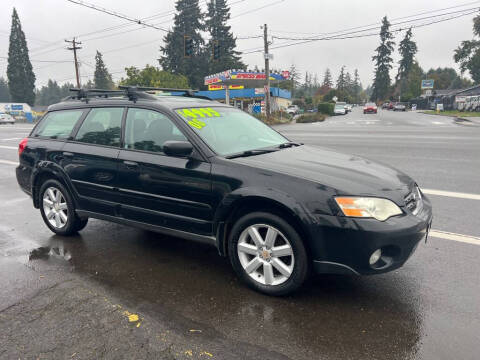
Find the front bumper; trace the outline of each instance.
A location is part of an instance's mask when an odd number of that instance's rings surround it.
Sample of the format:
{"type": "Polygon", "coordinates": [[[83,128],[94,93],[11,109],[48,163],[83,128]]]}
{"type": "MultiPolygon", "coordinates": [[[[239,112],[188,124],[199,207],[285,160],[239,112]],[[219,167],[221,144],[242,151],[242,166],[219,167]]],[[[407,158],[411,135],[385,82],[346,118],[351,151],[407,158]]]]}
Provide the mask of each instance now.
{"type": "Polygon", "coordinates": [[[404,215],[393,217],[383,222],[373,219],[365,219],[329,216],[320,218],[318,225],[311,225],[311,236],[313,235],[311,246],[314,270],[318,273],[326,273],[359,274],[365,275],[382,273],[394,270],[402,266],[414,252],[421,241],[425,240],[432,221],[432,208],[428,199],[424,196],[422,208],[416,216],[406,210],[404,215]],[[368,264],[371,254],[378,249],[382,249],[382,257],[380,261],[373,265],[368,264]]]}

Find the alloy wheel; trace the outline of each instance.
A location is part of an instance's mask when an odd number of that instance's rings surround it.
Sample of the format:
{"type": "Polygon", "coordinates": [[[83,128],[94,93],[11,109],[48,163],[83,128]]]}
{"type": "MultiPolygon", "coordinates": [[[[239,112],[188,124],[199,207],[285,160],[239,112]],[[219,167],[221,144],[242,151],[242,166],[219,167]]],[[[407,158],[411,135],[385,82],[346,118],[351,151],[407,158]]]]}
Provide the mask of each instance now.
{"type": "Polygon", "coordinates": [[[237,251],[240,262],[245,272],[253,279],[257,282],[263,285],[280,285],[289,279],[292,274],[294,267],[294,258],[293,249],[287,238],[277,229],[271,225],[261,224],[257,224],[247,227],[240,235],[237,247],[237,251]]]}
{"type": "Polygon", "coordinates": [[[66,224],[68,220],[68,208],[65,197],[59,189],[54,187],[50,187],[45,190],[43,197],[43,208],[45,216],[50,224],[52,226],[57,229],[63,228],[66,224]]]}

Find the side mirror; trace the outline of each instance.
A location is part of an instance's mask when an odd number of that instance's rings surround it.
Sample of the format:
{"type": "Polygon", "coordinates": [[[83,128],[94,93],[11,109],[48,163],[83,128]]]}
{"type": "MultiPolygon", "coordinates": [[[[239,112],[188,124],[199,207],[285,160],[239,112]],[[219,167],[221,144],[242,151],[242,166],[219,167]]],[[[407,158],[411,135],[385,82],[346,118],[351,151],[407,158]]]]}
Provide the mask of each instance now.
{"type": "Polygon", "coordinates": [[[193,147],[191,143],[187,141],[166,141],[163,145],[163,151],[166,155],[171,156],[190,156],[193,151],[193,147]]]}

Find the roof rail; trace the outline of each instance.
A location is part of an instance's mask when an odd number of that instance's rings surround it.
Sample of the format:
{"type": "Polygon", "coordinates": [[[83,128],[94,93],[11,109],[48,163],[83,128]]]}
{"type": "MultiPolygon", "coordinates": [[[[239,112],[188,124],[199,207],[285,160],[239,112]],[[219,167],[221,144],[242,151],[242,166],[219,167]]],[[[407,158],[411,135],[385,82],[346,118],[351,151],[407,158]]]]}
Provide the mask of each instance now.
{"type": "Polygon", "coordinates": [[[76,94],[67,98],[68,99],[84,100],[87,104],[90,98],[101,97],[106,98],[117,95],[122,95],[128,97],[129,100],[135,102],[139,99],[147,99],[154,100],[158,98],[148,92],[154,91],[173,92],[183,93],[182,96],[212,100],[207,97],[194,94],[199,90],[187,89],[166,88],[135,86],[130,86],[120,85],[119,90],[97,89],[86,89],[72,88],[69,90],[76,93],[76,94]]]}
{"type": "Polygon", "coordinates": [[[121,90],[96,89],[71,88],[69,91],[77,93],[69,98],[73,99],[84,100],[88,103],[89,98],[96,97],[103,97],[108,98],[110,94],[111,95],[118,94],[125,94],[125,92],[121,90]]]}
{"type": "Polygon", "coordinates": [[[154,91],[175,92],[181,92],[185,93],[185,96],[188,96],[195,97],[195,92],[199,90],[189,89],[168,88],[153,87],[137,86],[126,86],[122,85],[118,87],[121,89],[129,89],[131,88],[136,90],[137,91],[154,91]]]}

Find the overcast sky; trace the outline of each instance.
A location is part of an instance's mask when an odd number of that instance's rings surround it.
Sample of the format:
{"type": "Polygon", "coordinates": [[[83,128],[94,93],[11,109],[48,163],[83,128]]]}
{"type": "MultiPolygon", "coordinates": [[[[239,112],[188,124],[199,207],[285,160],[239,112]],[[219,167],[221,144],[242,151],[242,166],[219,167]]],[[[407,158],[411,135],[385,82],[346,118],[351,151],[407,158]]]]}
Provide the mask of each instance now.
{"type": "MultiPolygon", "coordinates": [[[[158,64],[159,48],[163,42],[164,32],[131,24],[127,26],[124,20],[62,0],[2,0],[2,10],[0,14],[0,76],[6,76],[7,57],[12,7],[16,7],[26,36],[32,62],[37,78],[37,86],[44,85],[50,77],[61,83],[74,80],[73,53],[65,49],[64,39],[78,35],[83,47],[80,52],[82,82],[92,77],[96,49],[102,52],[106,63],[115,80],[119,80],[124,74],[123,69],[126,65],[140,67],[146,64],[158,64]],[[118,25],[122,26],[110,31],[97,32],[118,25]],[[43,61],[66,61],[62,63],[38,62],[43,61]]],[[[310,37],[316,34],[333,32],[378,23],[385,14],[392,20],[412,15],[465,4],[465,7],[442,11],[441,13],[480,6],[480,1],[426,0],[372,0],[366,1],[346,0],[230,0],[232,18],[229,22],[236,37],[263,35],[259,25],[267,23],[272,35],[288,37],[310,37]]],[[[371,58],[379,41],[378,36],[330,41],[317,41],[271,51],[274,55],[273,68],[288,69],[293,62],[303,74],[307,71],[318,74],[320,81],[326,68],[331,68],[335,79],[342,64],[351,72],[358,67],[363,85],[371,84],[373,76],[373,66],[371,58]]],[[[452,66],[458,69],[452,58],[454,50],[461,41],[472,38],[472,19],[474,14],[412,30],[419,49],[417,59],[423,68],[452,66]]],[[[114,0],[89,0],[87,2],[137,18],[143,18],[162,13],[161,17],[148,21],[167,28],[172,27],[174,0],[146,0],[136,1],[114,0]]],[[[263,46],[263,38],[237,40],[238,50],[256,49],[263,46]]],[[[262,52],[243,55],[244,62],[253,68],[256,64],[263,69],[262,52]]],[[[283,43],[287,40],[274,39],[273,46],[283,43]]],[[[206,0],[200,0],[201,8],[206,10],[206,0]]],[[[397,44],[403,36],[402,32],[395,36],[397,44]]],[[[393,56],[398,62],[398,52],[393,56]]]]}

